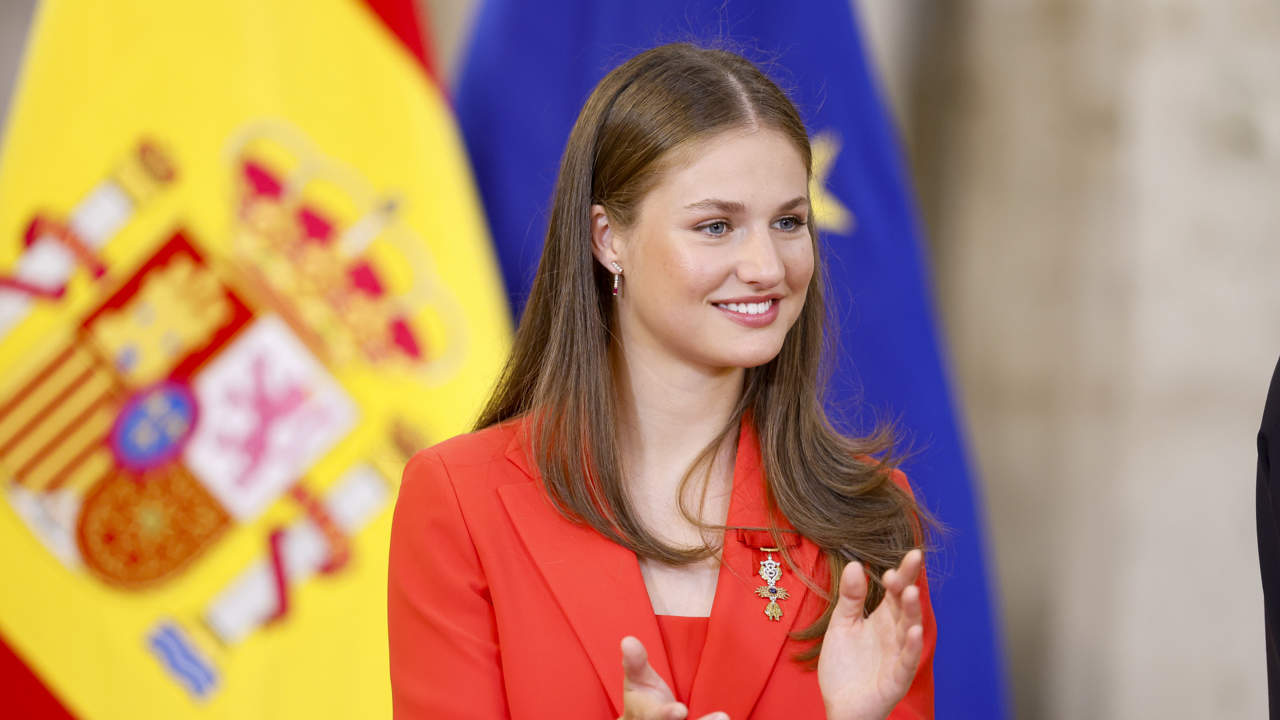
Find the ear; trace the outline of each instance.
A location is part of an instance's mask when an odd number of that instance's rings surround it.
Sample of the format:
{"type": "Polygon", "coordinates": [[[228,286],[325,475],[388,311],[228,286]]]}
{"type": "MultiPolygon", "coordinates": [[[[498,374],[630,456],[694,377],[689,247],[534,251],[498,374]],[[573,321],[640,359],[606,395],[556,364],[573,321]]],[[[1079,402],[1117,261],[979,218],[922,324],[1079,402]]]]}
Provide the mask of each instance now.
{"type": "Polygon", "coordinates": [[[622,246],[622,240],[606,211],[602,205],[596,204],[590,207],[590,217],[592,237],[592,251],[598,262],[609,272],[613,273],[612,263],[618,262],[622,246]]]}

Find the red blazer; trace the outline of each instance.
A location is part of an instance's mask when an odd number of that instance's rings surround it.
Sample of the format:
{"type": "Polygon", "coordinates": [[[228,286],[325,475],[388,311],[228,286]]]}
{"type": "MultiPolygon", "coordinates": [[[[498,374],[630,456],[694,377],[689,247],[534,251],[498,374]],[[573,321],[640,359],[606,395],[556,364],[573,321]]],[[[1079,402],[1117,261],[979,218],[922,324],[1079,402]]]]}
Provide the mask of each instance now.
{"type": "MultiPolygon", "coordinates": [[[[390,667],[395,718],[603,719],[621,716],[623,679],[619,641],[628,634],[643,641],[654,669],[674,688],[666,654],[635,554],[586,527],[567,521],[550,503],[525,445],[524,421],[514,421],[456,438],[416,454],[407,465],[395,510],[390,551],[389,584],[390,667]]],[[[755,592],[761,552],[738,541],[732,529],[727,535],[706,641],[688,700],[691,719],[719,709],[733,718],[825,718],[816,674],[791,658],[805,647],[787,635],[807,625],[823,611],[823,597],[809,590],[786,565],[779,585],[790,591],[781,621],[769,621],[755,592]]],[[[728,519],[729,526],[763,527],[766,523],[759,450],[754,430],[744,421],[739,440],[728,519]]],[[[932,658],[937,632],[924,578],[919,582],[924,609],[924,656],[914,684],[890,718],[933,718],[932,658]]],[[[816,545],[803,538],[792,551],[795,562],[823,585],[827,570],[816,545]]]]}

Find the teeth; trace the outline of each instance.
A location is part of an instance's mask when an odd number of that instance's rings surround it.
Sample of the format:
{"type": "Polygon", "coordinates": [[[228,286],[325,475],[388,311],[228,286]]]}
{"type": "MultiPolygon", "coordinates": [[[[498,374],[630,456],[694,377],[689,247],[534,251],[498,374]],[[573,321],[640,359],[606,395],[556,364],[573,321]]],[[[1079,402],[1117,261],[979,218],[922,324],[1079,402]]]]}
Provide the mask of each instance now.
{"type": "Polygon", "coordinates": [[[762,314],[768,311],[772,304],[772,299],[757,303],[724,303],[719,305],[731,311],[742,314],[757,315],[762,314]]]}

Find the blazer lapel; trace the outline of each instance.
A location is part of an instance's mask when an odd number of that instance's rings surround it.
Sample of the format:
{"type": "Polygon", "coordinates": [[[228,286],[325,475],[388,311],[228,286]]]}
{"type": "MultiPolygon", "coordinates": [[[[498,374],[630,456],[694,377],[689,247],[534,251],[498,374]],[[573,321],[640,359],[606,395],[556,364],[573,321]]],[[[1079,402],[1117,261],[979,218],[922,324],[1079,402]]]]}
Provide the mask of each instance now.
{"type": "MultiPolygon", "coordinates": [[[[768,528],[765,500],[765,486],[758,442],[749,417],[744,418],[740,431],[724,548],[707,638],[691,690],[690,718],[716,711],[726,711],[731,718],[747,718],[759,697],[795,624],[800,608],[809,590],[785,562],[778,585],[789,591],[789,598],[780,602],[784,614],[779,621],[770,620],[764,612],[767,601],[757,596],[755,589],[765,584],[757,573],[764,556],[755,542],[743,542],[735,528],[768,528]]],[[[811,542],[787,532],[790,558],[812,578],[819,550],[811,542]]],[[[781,557],[775,552],[772,557],[782,563],[781,557]]],[[[782,519],[779,527],[790,529],[782,519]]]]}
{"type": "Polygon", "coordinates": [[[526,450],[522,432],[517,432],[506,455],[531,478],[531,482],[503,486],[497,491],[517,531],[593,665],[618,716],[623,712],[623,676],[619,643],[624,636],[633,635],[645,645],[651,665],[669,685],[673,682],[665,650],[635,553],[607,539],[590,527],[574,524],[562,516],[547,497],[526,450]]]}

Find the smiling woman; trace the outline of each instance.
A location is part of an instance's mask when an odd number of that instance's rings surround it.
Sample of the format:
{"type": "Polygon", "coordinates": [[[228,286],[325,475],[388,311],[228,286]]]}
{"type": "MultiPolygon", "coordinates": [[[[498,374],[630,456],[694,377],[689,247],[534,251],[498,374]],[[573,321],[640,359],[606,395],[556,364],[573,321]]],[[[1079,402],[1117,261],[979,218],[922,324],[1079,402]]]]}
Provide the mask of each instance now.
{"type": "Polygon", "coordinates": [[[631,227],[612,222],[603,203],[591,206],[593,254],[605,268],[616,262],[623,269],[624,291],[616,309],[617,326],[627,354],[643,353],[648,362],[702,369],[706,373],[763,365],[778,355],[786,335],[799,316],[814,269],[814,245],[806,226],[808,172],[804,158],[785,134],[766,126],[756,125],[719,133],[689,144],[678,156],[683,162],[663,169],[653,187],[644,195],[631,227]]]}
{"type": "Polygon", "coordinates": [[[570,717],[679,718],[704,715],[847,719],[932,717],[932,652],[936,635],[919,546],[929,522],[894,465],[892,433],[886,428],[866,438],[843,437],[827,421],[821,398],[823,289],[808,190],[812,170],[809,141],[795,107],[767,77],[739,55],[669,44],[641,54],[610,73],[589,97],[570,136],[561,167],[543,256],[509,362],[475,432],[418,453],[406,468],[392,534],[389,603],[393,695],[397,717],[570,717]]]}

